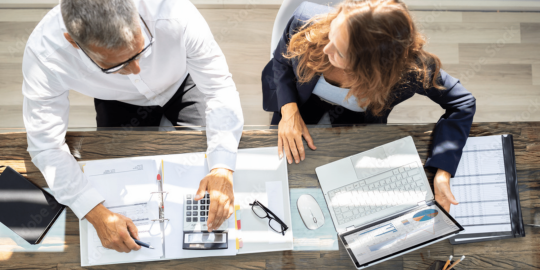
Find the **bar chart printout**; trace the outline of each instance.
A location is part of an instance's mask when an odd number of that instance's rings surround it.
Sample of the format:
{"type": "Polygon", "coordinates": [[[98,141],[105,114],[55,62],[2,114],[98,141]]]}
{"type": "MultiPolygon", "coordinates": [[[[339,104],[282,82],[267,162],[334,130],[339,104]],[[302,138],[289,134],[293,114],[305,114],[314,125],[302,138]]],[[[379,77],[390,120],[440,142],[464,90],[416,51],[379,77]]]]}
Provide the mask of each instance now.
{"type": "Polygon", "coordinates": [[[450,213],[465,229],[461,234],[469,234],[499,232],[507,232],[512,230],[511,225],[504,160],[501,135],[495,136],[475,137],[468,138],[456,173],[450,182],[452,192],[459,204],[451,206],[450,213]]]}

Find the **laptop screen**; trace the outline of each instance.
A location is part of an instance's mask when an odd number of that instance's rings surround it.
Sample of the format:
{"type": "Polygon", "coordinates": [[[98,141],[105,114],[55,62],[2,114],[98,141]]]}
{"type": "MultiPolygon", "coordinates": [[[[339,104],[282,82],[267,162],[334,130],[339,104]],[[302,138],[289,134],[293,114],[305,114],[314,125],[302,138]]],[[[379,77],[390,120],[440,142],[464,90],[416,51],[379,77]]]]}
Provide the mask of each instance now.
{"type": "Polygon", "coordinates": [[[379,262],[387,258],[400,253],[406,253],[418,246],[432,242],[463,230],[463,229],[445,210],[433,201],[426,205],[417,207],[410,211],[392,216],[384,220],[344,233],[341,237],[347,250],[351,256],[357,268],[362,267],[379,262]]]}

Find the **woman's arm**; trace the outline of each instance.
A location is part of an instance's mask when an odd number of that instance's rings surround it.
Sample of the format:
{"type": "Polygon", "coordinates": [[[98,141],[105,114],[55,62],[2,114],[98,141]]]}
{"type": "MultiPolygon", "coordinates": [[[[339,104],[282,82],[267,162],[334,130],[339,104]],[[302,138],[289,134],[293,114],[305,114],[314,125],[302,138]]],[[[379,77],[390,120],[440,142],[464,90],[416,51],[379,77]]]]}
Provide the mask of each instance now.
{"type": "Polygon", "coordinates": [[[468,138],[473,119],[476,109],[476,100],[472,94],[467,90],[463,86],[460,82],[441,69],[440,74],[439,83],[444,86],[445,90],[440,90],[434,87],[425,89],[420,85],[416,87],[416,93],[427,96],[446,110],[437,123],[433,132],[433,145],[431,153],[426,163],[426,167],[432,167],[444,170],[454,176],[462,154],[462,150],[468,138]]]}
{"type": "Polygon", "coordinates": [[[278,153],[281,159],[284,151],[287,158],[288,163],[292,164],[293,160],[297,163],[305,159],[305,151],[302,138],[303,136],[311,150],[316,148],[305,124],[299,112],[297,103],[298,99],[298,92],[296,84],[297,79],[294,70],[291,59],[286,58],[282,55],[286,54],[290,39],[296,32],[298,28],[302,26],[304,22],[298,19],[300,18],[306,3],[302,3],[295,11],[285,28],[282,36],[274,52],[273,65],[273,78],[276,90],[278,109],[282,117],[279,123],[278,130],[278,153]]]}
{"type": "Polygon", "coordinates": [[[274,52],[274,57],[272,60],[273,79],[276,87],[276,92],[278,104],[278,110],[280,110],[284,105],[292,102],[296,103],[298,99],[298,93],[296,85],[296,75],[295,75],[291,59],[287,59],[282,55],[286,54],[290,39],[298,26],[298,20],[296,17],[296,10],[294,15],[292,16],[288,22],[283,32],[283,34],[274,52]]]}
{"type": "Polygon", "coordinates": [[[434,87],[425,90],[421,85],[416,85],[416,93],[427,96],[446,110],[437,123],[433,132],[433,146],[429,157],[426,163],[426,167],[431,167],[438,168],[434,181],[435,198],[448,212],[450,208],[450,204],[458,204],[451,191],[450,186],[450,178],[455,175],[462,154],[462,150],[468,138],[473,119],[476,109],[476,101],[473,95],[463,87],[459,81],[449,75],[441,69],[440,74],[439,83],[445,87],[445,90],[440,90],[434,87]]]}

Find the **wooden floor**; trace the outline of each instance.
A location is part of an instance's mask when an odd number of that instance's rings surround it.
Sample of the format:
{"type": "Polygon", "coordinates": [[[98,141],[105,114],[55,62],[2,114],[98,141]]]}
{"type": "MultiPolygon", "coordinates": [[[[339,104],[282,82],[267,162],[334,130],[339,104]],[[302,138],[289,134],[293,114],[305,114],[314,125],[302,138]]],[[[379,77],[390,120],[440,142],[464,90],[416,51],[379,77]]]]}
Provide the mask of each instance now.
{"type": "MultiPolygon", "coordinates": [[[[438,55],[442,60],[444,69],[463,83],[477,98],[477,111],[474,122],[525,121],[540,121],[540,13],[527,12],[521,13],[421,11],[413,13],[420,27],[429,39],[428,50],[438,55]]],[[[260,73],[269,59],[271,33],[277,9],[252,9],[247,5],[241,9],[201,9],[225,55],[240,94],[246,125],[264,125],[269,123],[269,113],[263,111],[260,78],[260,73]]],[[[0,116],[0,128],[11,127],[22,127],[21,63],[26,40],[37,23],[48,10],[44,9],[0,9],[0,116]]],[[[396,107],[390,115],[389,123],[423,123],[436,122],[444,111],[439,106],[428,99],[418,95],[396,107]]],[[[95,127],[95,114],[92,98],[71,91],[70,127],[95,127]]]]}

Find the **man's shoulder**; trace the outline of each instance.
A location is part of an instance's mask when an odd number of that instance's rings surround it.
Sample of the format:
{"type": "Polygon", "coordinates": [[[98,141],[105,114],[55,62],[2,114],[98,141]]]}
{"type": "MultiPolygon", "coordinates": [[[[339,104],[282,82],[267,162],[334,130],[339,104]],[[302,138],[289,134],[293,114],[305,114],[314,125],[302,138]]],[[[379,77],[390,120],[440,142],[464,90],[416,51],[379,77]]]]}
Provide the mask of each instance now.
{"type": "Polygon", "coordinates": [[[26,45],[24,58],[30,50],[38,59],[43,60],[47,59],[52,55],[70,46],[69,42],[64,38],[65,27],[60,10],[60,6],[57,6],[50,10],[42,19],[33,30],[28,39],[26,45]]]}

